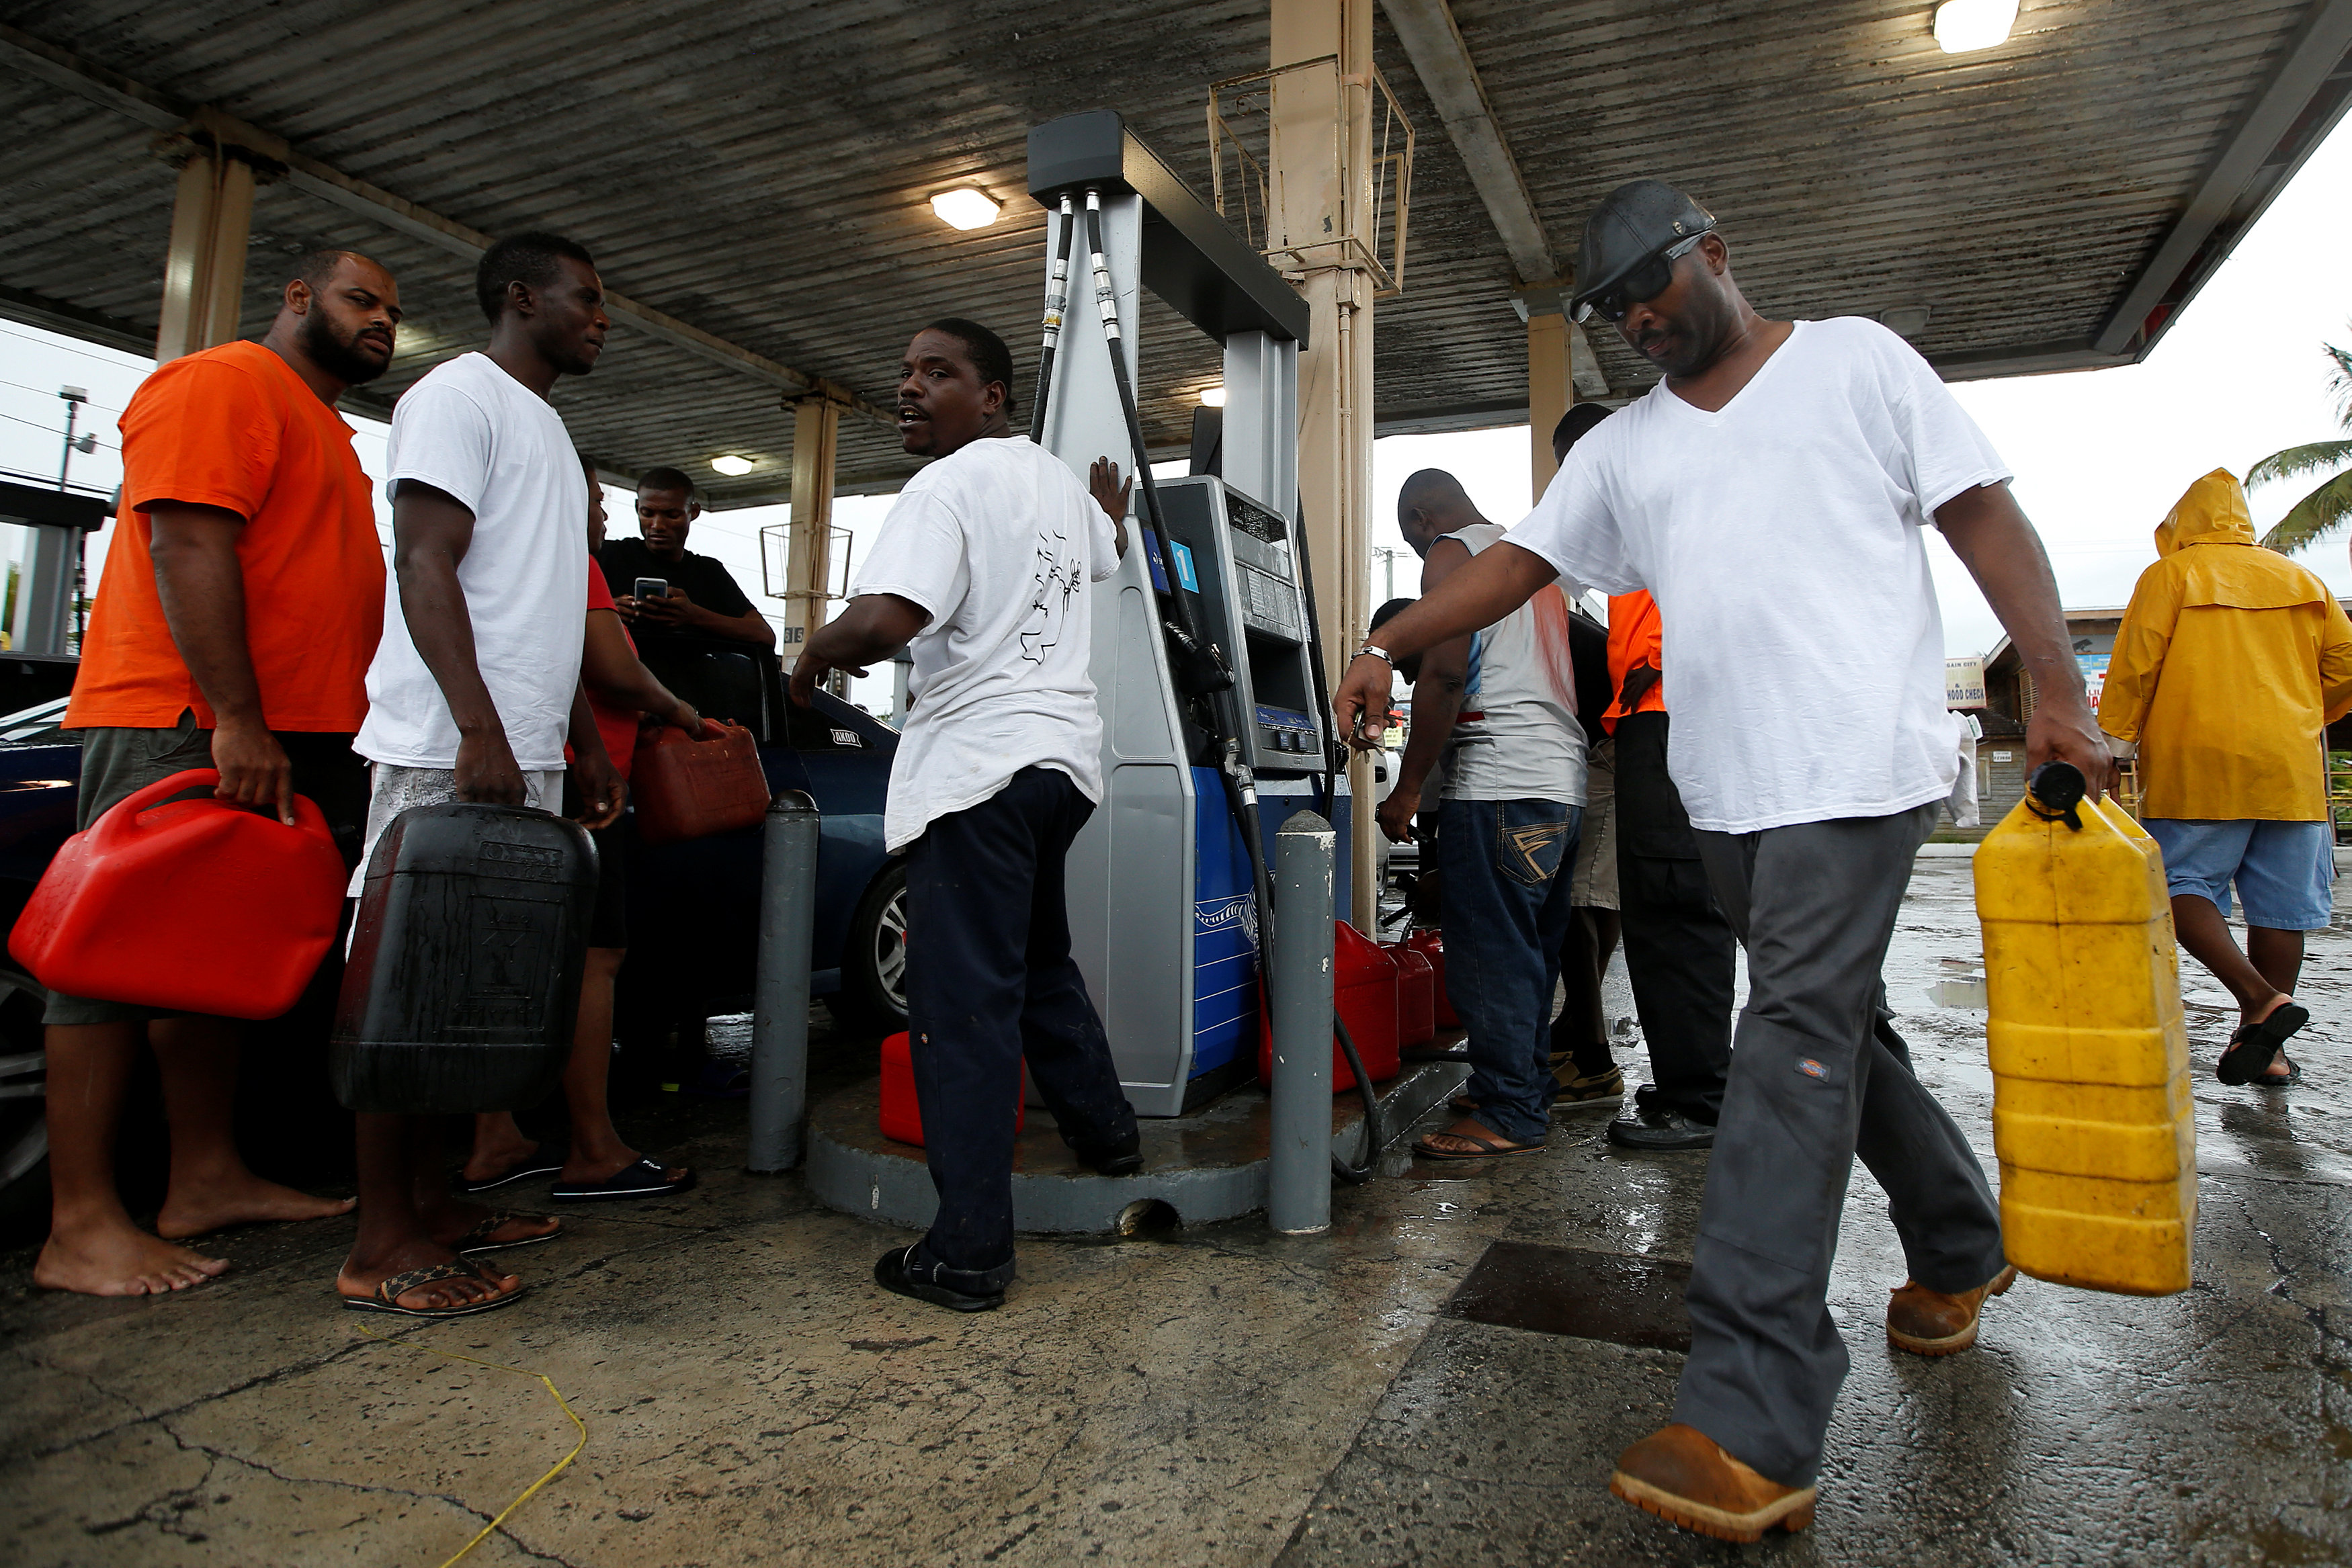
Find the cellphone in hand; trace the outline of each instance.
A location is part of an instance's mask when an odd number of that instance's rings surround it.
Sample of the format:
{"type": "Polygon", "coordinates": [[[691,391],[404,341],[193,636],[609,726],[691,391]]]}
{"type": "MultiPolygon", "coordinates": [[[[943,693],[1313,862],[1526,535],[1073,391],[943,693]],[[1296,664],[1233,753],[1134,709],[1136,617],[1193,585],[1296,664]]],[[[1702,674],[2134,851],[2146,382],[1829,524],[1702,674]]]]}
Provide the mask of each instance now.
{"type": "Polygon", "coordinates": [[[656,578],[640,577],[635,580],[634,596],[640,601],[651,599],[666,599],[670,591],[666,580],[656,578]]]}

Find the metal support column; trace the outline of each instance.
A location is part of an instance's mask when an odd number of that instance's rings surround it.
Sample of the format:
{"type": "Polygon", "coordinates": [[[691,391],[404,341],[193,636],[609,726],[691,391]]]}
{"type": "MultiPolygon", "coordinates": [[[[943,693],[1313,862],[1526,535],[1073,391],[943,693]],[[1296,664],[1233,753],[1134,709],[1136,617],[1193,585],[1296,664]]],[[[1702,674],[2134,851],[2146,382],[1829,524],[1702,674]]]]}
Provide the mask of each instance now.
{"type": "Polygon", "coordinates": [[[1270,969],[1274,1068],[1271,1090],[1267,1211],[1270,1228],[1283,1234],[1312,1234],[1329,1228],[1332,1135],[1331,1112],[1335,832],[1323,817],[1304,810],[1291,816],[1277,831],[1275,872],[1276,890],[1270,969]]]}
{"type": "Polygon", "coordinates": [[[256,187],[285,173],[286,144],[202,109],[185,126],[163,144],[163,156],[178,164],[179,175],[165,264],[156,353],[158,363],[236,339],[240,324],[246,259],[256,187]]]}
{"type": "Polygon", "coordinates": [[[1549,309],[1530,299],[1528,319],[1528,382],[1531,474],[1530,500],[1541,498],[1558,468],[1552,455],[1551,434],[1573,402],[1569,323],[1555,295],[1549,309]]]}
{"type": "Polygon", "coordinates": [[[830,547],[840,403],[827,396],[813,394],[793,399],[795,420],[792,465],[792,501],[787,532],[785,624],[780,649],[787,661],[795,656],[809,634],[829,619],[830,547]]]}
{"type": "MultiPolygon", "coordinates": [[[[1331,685],[1369,627],[1374,283],[1343,239],[1371,233],[1371,215],[1363,199],[1371,162],[1372,0],[1271,0],[1270,64],[1276,68],[1335,56],[1336,70],[1292,72],[1275,78],[1271,93],[1269,250],[1311,307],[1311,330],[1298,366],[1298,479],[1331,685]]],[[[1358,755],[1350,763],[1351,866],[1369,868],[1380,864],[1370,759],[1358,755]]],[[[1379,888],[1376,875],[1352,875],[1350,923],[1372,930],[1379,888]]]]}
{"type": "Polygon", "coordinates": [[[810,972],[820,816],[813,800],[804,792],[790,789],[772,800],[764,822],[762,883],[757,952],[747,1168],[758,1173],[775,1173],[797,1167],[804,1155],[810,972]]]}

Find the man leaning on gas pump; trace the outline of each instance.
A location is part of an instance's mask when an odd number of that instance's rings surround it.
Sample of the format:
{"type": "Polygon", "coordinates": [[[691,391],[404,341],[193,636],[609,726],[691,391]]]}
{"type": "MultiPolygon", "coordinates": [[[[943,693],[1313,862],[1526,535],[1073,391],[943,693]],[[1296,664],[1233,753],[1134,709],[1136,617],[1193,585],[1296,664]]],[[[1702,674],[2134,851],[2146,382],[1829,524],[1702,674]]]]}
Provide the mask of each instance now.
{"type": "Polygon", "coordinates": [[[1334,698],[1340,730],[1368,747],[1360,720],[1387,699],[1392,661],[1493,622],[1562,574],[1617,594],[1644,588],[1659,601],[1677,716],[1670,764],[1717,902],[1748,948],[1750,977],[1704,1194],[1686,1300],[1694,1335],[1671,1424],[1625,1450],[1610,1484],[1618,1496],[1697,1532],[1744,1542],[1810,1523],[1827,1425],[1848,1361],[1825,1299],[1851,1165],[1858,1153],[1886,1193],[1912,1276],[1891,1300],[1885,1331],[1897,1348],[1939,1355],[1972,1345],[1983,1301],[2009,1285],[1997,1210],[1979,1164],[1954,1122],[1914,1075],[1886,1009],[1880,970],[1913,861],[1955,779],[1958,758],[1943,697],[1943,638],[1922,534],[1932,520],[1971,571],[2043,694],[2027,735],[2030,759],[2064,758],[2104,789],[2114,766],[2087,705],[2039,538],[2006,489],[2009,472],[1924,359],[1871,320],[1766,321],[1740,294],[1713,216],[1673,187],[1645,179],[1612,192],[1585,225],[1574,303],[1580,320],[1596,312],[1664,374],[1661,384],[1582,438],[1529,517],[1391,623],[1352,661],[1334,698]]]}

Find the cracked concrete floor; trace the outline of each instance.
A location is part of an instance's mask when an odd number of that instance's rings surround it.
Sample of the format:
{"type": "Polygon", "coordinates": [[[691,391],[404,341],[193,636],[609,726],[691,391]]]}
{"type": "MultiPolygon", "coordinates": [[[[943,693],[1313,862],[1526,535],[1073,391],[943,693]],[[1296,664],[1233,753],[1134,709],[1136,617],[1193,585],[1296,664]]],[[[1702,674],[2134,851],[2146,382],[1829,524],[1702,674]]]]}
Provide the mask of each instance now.
{"type": "MultiPolygon", "coordinates": [[[[536,1293],[509,1312],[413,1330],[335,1311],[328,1293],[348,1221],[225,1237],[236,1271],[194,1293],[156,1301],[66,1301],[28,1291],[26,1250],[0,1256],[0,1520],[10,1563],[440,1563],[572,1445],[574,1431],[536,1382],[426,1354],[424,1344],[547,1373],[589,1426],[581,1458],[470,1555],[467,1563],[1718,1563],[1742,1552],[1677,1533],[1602,1493],[1614,1452],[1665,1418],[1678,1355],[1446,1318],[1441,1309],[1493,1240],[1688,1258],[1704,1156],[1620,1158],[1600,1139],[1602,1112],[1563,1114],[1544,1156],[1496,1167],[1423,1168],[1393,1156],[1381,1181],[1337,1195],[1329,1236],[1278,1240],[1252,1221],[1121,1242],[1026,1242],[1011,1306],[969,1320],[878,1293],[866,1271],[897,1233],[813,1207],[795,1180],[743,1176],[739,1108],[660,1124],[705,1174],[702,1189],[671,1204],[572,1216],[561,1240],[509,1255],[536,1293]]],[[[1875,1325],[1900,1256],[1875,1186],[1857,1168],[1832,1298],[1853,1351],[1812,1531],[1747,1552],[1794,1563],[2314,1563],[2352,1560],[2352,1357],[2345,1336],[2352,1106],[2338,1086],[2352,1060],[2352,933],[2313,940],[2303,1089],[2264,1095],[2199,1081],[2202,1209],[2195,1289],[2163,1301],[2104,1297],[2026,1281],[1991,1308],[1978,1351],[1932,1363],[1889,1354],[1875,1325]]],[[[1963,859],[1922,858],[1888,973],[1921,1069],[1990,1159],[1981,1016],[1929,1000],[1979,950],[1963,859]]],[[[2227,1029],[2193,976],[2192,1028],[2206,1069],[2227,1029]]]]}

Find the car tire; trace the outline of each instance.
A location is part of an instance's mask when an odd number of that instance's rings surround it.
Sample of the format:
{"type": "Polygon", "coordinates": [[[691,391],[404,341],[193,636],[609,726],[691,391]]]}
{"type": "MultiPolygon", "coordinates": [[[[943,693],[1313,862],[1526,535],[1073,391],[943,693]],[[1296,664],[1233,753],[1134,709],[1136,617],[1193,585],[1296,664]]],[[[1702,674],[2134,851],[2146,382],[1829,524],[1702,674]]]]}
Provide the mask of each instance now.
{"type": "Polygon", "coordinates": [[[906,873],[903,862],[893,859],[876,876],[855,909],[845,947],[840,998],[854,1026],[888,1034],[907,1028],[905,984],[906,931],[906,873]]]}
{"type": "Polygon", "coordinates": [[[12,965],[0,962],[0,1229],[11,1234],[46,1214],[48,1204],[45,1037],[42,1021],[48,993],[29,974],[12,965]]]}

